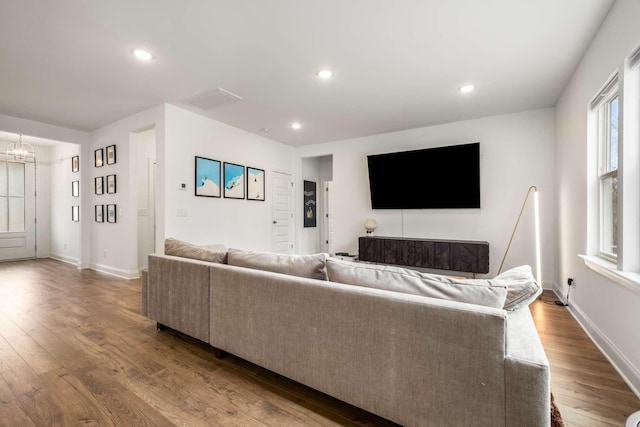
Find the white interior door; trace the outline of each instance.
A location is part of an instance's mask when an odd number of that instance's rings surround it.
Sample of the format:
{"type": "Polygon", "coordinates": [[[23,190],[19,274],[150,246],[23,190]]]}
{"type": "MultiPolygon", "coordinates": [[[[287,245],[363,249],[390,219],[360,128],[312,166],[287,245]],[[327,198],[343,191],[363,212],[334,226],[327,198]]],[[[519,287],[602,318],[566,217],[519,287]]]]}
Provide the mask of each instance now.
{"type": "Polygon", "coordinates": [[[273,172],[272,201],[272,215],[273,219],[272,236],[273,251],[277,253],[294,253],[294,225],[293,202],[293,180],[292,175],[280,172],[273,172]]]}
{"type": "Polygon", "coordinates": [[[0,161],[0,260],[6,260],[32,258],[36,257],[35,188],[35,163],[24,163],[0,161]]]}

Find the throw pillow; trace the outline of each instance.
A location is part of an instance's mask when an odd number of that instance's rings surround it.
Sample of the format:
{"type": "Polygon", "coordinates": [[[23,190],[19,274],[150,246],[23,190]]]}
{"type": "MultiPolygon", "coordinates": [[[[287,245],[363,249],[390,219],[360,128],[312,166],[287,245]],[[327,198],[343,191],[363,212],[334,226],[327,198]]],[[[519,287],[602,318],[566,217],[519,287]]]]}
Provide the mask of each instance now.
{"type": "Polygon", "coordinates": [[[205,246],[199,246],[172,238],[167,238],[165,241],[165,254],[175,256],[217,263],[225,264],[227,256],[226,247],[221,244],[205,246]]]}
{"type": "Polygon", "coordinates": [[[327,272],[330,281],[359,286],[382,289],[434,298],[445,299],[497,308],[503,308],[507,294],[507,287],[505,283],[499,280],[486,280],[458,279],[442,275],[423,273],[414,270],[390,266],[348,262],[331,257],[327,261],[327,272]]]}
{"type": "Polygon", "coordinates": [[[324,253],[309,255],[278,254],[276,253],[252,251],[230,248],[228,252],[228,264],[231,265],[267,271],[285,274],[294,276],[324,280],[328,280],[327,276],[325,263],[328,255],[324,253]]]}
{"type": "Polygon", "coordinates": [[[516,310],[527,306],[537,298],[542,292],[542,288],[533,276],[531,268],[528,264],[505,271],[494,278],[503,281],[507,284],[507,296],[504,308],[508,310],[516,310]]]}

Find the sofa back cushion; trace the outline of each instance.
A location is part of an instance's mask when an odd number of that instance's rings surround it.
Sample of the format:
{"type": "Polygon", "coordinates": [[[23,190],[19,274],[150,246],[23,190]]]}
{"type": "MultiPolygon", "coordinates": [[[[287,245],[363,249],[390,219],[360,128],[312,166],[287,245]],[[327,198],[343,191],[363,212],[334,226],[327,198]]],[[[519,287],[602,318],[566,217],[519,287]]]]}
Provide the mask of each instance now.
{"type": "Polygon", "coordinates": [[[227,257],[227,251],[225,246],[220,244],[201,246],[196,245],[186,242],[171,238],[167,238],[165,241],[165,254],[180,257],[225,264],[227,257]]]}
{"type": "Polygon", "coordinates": [[[326,269],[326,261],[328,254],[322,253],[307,255],[279,254],[275,253],[243,250],[230,248],[228,252],[227,264],[231,265],[285,274],[295,276],[324,280],[328,280],[326,269]]]}
{"type": "Polygon", "coordinates": [[[499,280],[482,280],[458,279],[441,275],[422,273],[414,270],[396,267],[344,261],[332,257],[327,260],[327,273],[330,281],[359,286],[382,289],[434,298],[445,299],[497,308],[503,308],[507,297],[507,287],[505,283],[499,280]]]}
{"type": "Polygon", "coordinates": [[[542,288],[533,276],[530,265],[523,265],[506,271],[496,276],[494,279],[504,281],[507,285],[507,296],[504,308],[508,310],[516,310],[527,306],[537,298],[542,292],[542,288]]]}

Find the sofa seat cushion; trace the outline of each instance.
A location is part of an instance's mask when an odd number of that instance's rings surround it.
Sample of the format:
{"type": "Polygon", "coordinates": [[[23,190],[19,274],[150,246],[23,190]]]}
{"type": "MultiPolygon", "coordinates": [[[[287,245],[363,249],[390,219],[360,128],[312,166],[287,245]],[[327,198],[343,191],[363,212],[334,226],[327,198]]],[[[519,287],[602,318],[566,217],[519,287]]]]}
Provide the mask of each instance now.
{"type": "Polygon", "coordinates": [[[329,254],[323,253],[308,255],[279,254],[274,253],[244,250],[229,248],[227,262],[230,265],[279,273],[295,276],[323,280],[328,280],[326,269],[326,260],[329,254]]]}
{"type": "Polygon", "coordinates": [[[330,256],[326,263],[329,281],[352,285],[382,289],[434,298],[444,299],[502,309],[505,303],[507,295],[507,284],[500,280],[466,279],[459,279],[441,275],[422,273],[411,269],[345,261],[330,256]]]}
{"type": "Polygon", "coordinates": [[[527,306],[537,298],[542,292],[542,287],[533,276],[530,265],[524,265],[506,271],[496,276],[495,279],[505,282],[508,285],[506,302],[504,308],[508,310],[516,310],[527,306]]]}
{"type": "Polygon", "coordinates": [[[171,238],[167,238],[165,241],[165,254],[168,255],[205,261],[226,264],[227,251],[225,246],[220,244],[201,246],[196,245],[186,242],[171,238]]]}

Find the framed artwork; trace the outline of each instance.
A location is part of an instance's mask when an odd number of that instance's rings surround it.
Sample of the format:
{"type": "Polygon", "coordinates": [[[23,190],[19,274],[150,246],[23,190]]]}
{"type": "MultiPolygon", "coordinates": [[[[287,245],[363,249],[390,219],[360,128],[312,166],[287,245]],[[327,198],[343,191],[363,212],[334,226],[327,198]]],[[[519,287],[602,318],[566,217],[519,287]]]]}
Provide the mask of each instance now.
{"type": "Polygon", "coordinates": [[[265,172],[264,170],[247,166],[246,168],[247,196],[247,200],[265,201],[265,172]]]}
{"type": "Polygon", "coordinates": [[[102,167],[103,165],[103,159],[104,151],[102,148],[94,151],[95,167],[102,167]]]}
{"type": "Polygon", "coordinates": [[[108,165],[115,164],[116,162],[116,147],[115,145],[111,145],[106,147],[106,164],[108,165]]]}
{"type": "Polygon", "coordinates": [[[303,194],[304,208],[304,227],[316,227],[316,202],[317,198],[316,187],[316,183],[311,181],[306,181],[305,179],[304,184],[303,194]]]}
{"type": "Polygon", "coordinates": [[[80,182],[78,181],[73,181],[72,184],[72,197],[79,197],[79,186],[80,182]]]}
{"type": "Polygon", "coordinates": [[[72,206],[72,221],[77,222],[81,221],[80,220],[80,207],[76,205],[74,206],[72,206]]]}
{"type": "Polygon", "coordinates": [[[107,206],[107,222],[112,223],[116,223],[116,205],[114,204],[110,204],[108,205],[107,206]]]}
{"type": "Polygon", "coordinates": [[[104,211],[104,205],[95,205],[95,222],[99,222],[100,223],[104,222],[104,215],[103,217],[104,211]]]}
{"type": "Polygon", "coordinates": [[[224,198],[243,199],[245,198],[244,179],[244,166],[236,164],[224,162],[224,198]]]}
{"type": "Polygon", "coordinates": [[[105,191],[109,194],[113,194],[116,193],[116,175],[114,174],[112,175],[108,175],[107,178],[107,191],[105,191]]]}
{"type": "Polygon", "coordinates": [[[72,159],[72,172],[79,172],[79,156],[73,156],[72,159]]]}
{"type": "Polygon", "coordinates": [[[100,176],[101,177],[96,177],[95,180],[94,186],[96,195],[100,195],[104,194],[104,187],[103,189],[104,181],[104,177],[100,176]]]}
{"type": "Polygon", "coordinates": [[[220,184],[221,172],[221,162],[216,160],[195,156],[195,196],[214,197],[221,197],[221,188],[220,184]]]}

